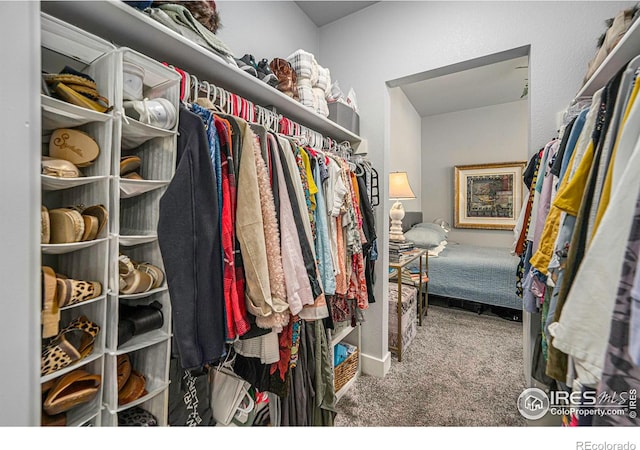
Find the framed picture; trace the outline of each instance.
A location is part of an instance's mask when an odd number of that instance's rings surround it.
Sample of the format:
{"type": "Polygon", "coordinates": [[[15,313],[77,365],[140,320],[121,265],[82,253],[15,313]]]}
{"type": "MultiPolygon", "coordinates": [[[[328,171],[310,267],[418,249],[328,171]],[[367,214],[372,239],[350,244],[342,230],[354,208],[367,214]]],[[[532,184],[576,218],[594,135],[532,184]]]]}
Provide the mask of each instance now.
{"type": "Polygon", "coordinates": [[[523,186],[523,172],[527,161],[515,162],[472,165],[460,165],[454,167],[455,191],[455,202],[454,227],[459,228],[490,229],[512,230],[515,226],[522,206],[523,186]]]}

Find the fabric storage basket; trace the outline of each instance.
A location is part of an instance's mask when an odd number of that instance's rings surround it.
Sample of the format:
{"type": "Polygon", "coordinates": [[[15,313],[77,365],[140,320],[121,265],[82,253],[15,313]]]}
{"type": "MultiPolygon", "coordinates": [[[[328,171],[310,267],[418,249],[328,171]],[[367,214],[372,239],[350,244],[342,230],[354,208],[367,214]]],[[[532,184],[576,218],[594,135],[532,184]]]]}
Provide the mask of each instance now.
{"type": "MultiPolygon", "coordinates": [[[[417,332],[417,288],[404,284],[402,285],[401,330],[400,334],[402,341],[402,348],[405,349],[411,344],[417,332]]],[[[398,329],[397,306],[397,284],[390,284],[388,297],[389,305],[388,328],[389,332],[389,346],[398,347],[398,329]]]]}
{"type": "Polygon", "coordinates": [[[354,349],[353,350],[350,355],[334,369],[334,382],[335,392],[337,392],[349,382],[357,373],[359,356],[359,348],[345,344],[354,349]]]}

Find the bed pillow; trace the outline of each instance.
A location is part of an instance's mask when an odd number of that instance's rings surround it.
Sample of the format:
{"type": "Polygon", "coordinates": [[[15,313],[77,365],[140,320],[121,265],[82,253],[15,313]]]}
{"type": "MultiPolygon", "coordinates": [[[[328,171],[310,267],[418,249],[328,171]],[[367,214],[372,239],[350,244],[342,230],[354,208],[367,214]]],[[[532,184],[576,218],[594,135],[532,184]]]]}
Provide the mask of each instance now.
{"type": "Polygon", "coordinates": [[[430,249],[431,248],[439,246],[442,242],[447,240],[446,234],[441,227],[437,226],[439,230],[428,227],[423,227],[419,224],[404,233],[405,239],[413,242],[417,247],[430,249]]]}

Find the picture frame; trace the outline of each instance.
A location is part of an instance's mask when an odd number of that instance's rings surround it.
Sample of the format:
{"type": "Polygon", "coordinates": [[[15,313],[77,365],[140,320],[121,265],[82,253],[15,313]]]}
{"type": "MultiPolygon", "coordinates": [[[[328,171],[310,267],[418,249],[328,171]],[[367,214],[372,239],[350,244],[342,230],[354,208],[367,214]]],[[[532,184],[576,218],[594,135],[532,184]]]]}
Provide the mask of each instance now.
{"type": "Polygon", "coordinates": [[[527,161],[467,165],[454,165],[455,199],[454,228],[462,228],[498,230],[513,230],[519,217],[523,199],[523,173],[527,161]]]}

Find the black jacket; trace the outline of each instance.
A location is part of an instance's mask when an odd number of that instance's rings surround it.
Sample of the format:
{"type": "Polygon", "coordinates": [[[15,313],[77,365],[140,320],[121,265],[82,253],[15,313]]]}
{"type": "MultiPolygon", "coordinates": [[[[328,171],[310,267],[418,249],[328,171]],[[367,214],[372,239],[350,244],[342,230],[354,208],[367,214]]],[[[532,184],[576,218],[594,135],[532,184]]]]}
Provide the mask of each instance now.
{"type": "Polygon", "coordinates": [[[158,238],[165,267],[172,308],[174,349],[179,355],[183,369],[195,369],[216,361],[225,353],[225,307],[223,289],[222,251],[218,218],[219,209],[215,174],[209,154],[209,146],[204,124],[198,115],[180,107],[176,173],[161,199],[158,229],[158,238]]]}

